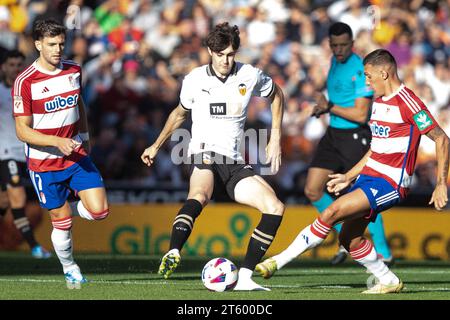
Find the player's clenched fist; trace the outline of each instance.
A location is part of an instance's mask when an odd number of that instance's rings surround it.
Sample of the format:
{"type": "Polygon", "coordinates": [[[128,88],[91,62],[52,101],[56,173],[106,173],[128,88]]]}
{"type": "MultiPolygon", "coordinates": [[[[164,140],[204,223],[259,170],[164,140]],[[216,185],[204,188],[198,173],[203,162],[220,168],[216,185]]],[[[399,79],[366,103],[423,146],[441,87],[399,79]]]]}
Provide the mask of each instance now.
{"type": "Polygon", "coordinates": [[[331,180],[327,182],[327,191],[338,196],[341,190],[345,189],[350,183],[352,181],[347,180],[346,175],[344,174],[330,174],[329,177],[331,180]]]}
{"type": "Polygon", "coordinates": [[[59,138],[56,147],[66,156],[69,156],[73,151],[81,145],[81,143],[75,140],[68,138],[59,138]]]}
{"type": "Polygon", "coordinates": [[[146,149],[145,149],[141,156],[142,161],[148,166],[151,166],[153,163],[155,158],[158,151],[158,148],[157,148],[153,145],[146,149]]]}

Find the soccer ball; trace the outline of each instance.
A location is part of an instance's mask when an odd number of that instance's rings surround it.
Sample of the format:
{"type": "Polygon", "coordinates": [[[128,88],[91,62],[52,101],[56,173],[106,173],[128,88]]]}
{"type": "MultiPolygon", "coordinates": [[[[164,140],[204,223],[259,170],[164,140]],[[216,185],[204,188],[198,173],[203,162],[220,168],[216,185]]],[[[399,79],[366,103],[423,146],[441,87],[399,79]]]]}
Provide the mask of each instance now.
{"type": "Polygon", "coordinates": [[[204,285],[208,290],[217,292],[221,292],[233,289],[237,283],[238,279],[238,271],[236,265],[231,261],[225,258],[219,257],[220,258],[215,258],[206,263],[202,271],[201,279],[204,285]]]}

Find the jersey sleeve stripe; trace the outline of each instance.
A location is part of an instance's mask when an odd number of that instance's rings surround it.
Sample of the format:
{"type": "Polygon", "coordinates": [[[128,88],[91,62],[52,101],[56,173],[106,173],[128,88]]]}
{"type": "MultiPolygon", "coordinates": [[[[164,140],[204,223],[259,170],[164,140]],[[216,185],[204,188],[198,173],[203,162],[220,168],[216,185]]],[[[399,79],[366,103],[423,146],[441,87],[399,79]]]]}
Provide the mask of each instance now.
{"type": "Polygon", "coordinates": [[[418,108],[413,104],[411,102],[407,96],[405,94],[403,90],[399,92],[399,95],[401,98],[412,112],[414,114],[415,114],[420,111],[420,108],[418,108]]]}
{"type": "Polygon", "coordinates": [[[180,101],[180,105],[184,110],[189,111],[191,111],[191,109],[186,108],[180,101]]]}
{"type": "Polygon", "coordinates": [[[28,77],[34,73],[35,69],[33,65],[32,65],[27,69],[16,79],[14,87],[14,95],[16,95],[21,96],[21,92],[23,81],[28,77]]]}
{"type": "Polygon", "coordinates": [[[411,102],[415,105],[419,112],[422,109],[420,105],[418,103],[415,98],[410,95],[410,91],[409,93],[407,90],[402,90],[402,92],[406,95],[404,96],[408,97],[411,102]]]}
{"type": "Polygon", "coordinates": [[[265,97],[267,98],[271,96],[275,88],[275,84],[272,80],[272,87],[268,95],[264,96],[265,97]]]}

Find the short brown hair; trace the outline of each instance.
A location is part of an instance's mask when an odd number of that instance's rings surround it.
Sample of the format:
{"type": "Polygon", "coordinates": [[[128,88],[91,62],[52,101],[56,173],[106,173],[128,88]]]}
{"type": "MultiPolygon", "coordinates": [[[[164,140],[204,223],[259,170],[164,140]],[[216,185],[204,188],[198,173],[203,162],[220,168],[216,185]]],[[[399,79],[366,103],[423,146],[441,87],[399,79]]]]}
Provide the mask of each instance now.
{"type": "Polygon", "coordinates": [[[46,19],[44,20],[37,20],[34,22],[32,32],[33,40],[39,40],[45,37],[54,37],[62,34],[65,35],[66,29],[62,24],[53,19],[46,19]]]}
{"type": "Polygon", "coordinates": [[[397,64],[395,59],[391,53],[387,50],[383,49],[378,49],[373,51],[367,55],[366,56],[363,61],[363,65],[370,64],[375,66],[384,65],[391,65],[395,67],[396,69],[397,65],[397,64]]]}
{"type": "Polygon", "coordinates": [[[239,48],[240,44],[239,28],[235,25],[231,27],[228,22],[224,22],[215,26],[214,30],[208,35],[205,42],[207,47],[211,49],[214,52],[219,52],[227,48],[231,44],[233,49],[236,50],[239,48]]]}

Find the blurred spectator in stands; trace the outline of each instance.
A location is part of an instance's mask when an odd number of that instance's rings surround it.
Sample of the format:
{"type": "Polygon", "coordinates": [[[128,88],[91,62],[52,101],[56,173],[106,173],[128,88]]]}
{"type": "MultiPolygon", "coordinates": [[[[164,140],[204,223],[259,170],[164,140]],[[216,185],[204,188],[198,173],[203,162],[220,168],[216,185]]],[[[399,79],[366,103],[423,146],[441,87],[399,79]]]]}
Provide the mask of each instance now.
{"type": "Polygon", "coordinates": [[[450,73],[448,67],[445,62],[436,62],[434,68],[434,72],[431,77],[427,79],[427,83],[429,84],[433,91],[437,103],[439,108],[448,106],[450,97],[450,73]]]}
{"type": "MultiPolygon", "coordinates": [[[[332,22],[344,19],[354,28],[355,37],[354,50],[362,56],[380,47],[387,48],[397,57],[403,81],[413,87],[442,125],[449,118],[450,78],[448,69],[450,61],[450,1],[416,0],[412,1],[354,0],[299,0],[293,1],[271,0],[233,0],[227,1],[207,0],[167,1],[145,0],[107,0],[95,1],[73,0],[9,0],[0,7],[0,55],[3,48],[19,47],[25,53],[30,64],[36,57],[34,45],[29,33],[31,25],[37,16],[50,15],[67,22],[78,12],[67,10],[70,5],[76,6],[81,20],[81,29],[71,29],[66,40],[66,57],[80,63],[83,68],[83,93],[87,106],[92,132],[92,144],[105,179],[125,179],[147,185],[157,185],[159,180],[179,182],[179,178],[137,168],[126,172],[123,159],[131,158],[146,140],[152,140],[168,113],[177,103],[181,82],[185,74],[197,66],[209,62],[209,55],[201,43],[213,24],[227,20],[241,27],[241,49],[238,53],[240,61],[251,63],[272,74],[274,81],[282,87],[289,105],[286,111],[286,125],[295,147],[289,146],[291,156],[285,159],[279,182],[285,187],[295,183],[304,183],[304,174],[299,163],[307,162],[327,123],[327,118],[304,118],[310,90],[323,90],[331,55],[328,40],[328,27],[332,22]],[[377,12],[368,10],[370,5],[376,5],[377,12]]],[[[270,128],[264,101],[255,100],[249,106],[248,128],[270,128]]],[[[160,170],[167,173],[177,167],[169,162],[170,148],[165,153],[167,167],[160,170]]],[[[428,162],[426,146],[418,156],[418,161],[428,162]]],[[[181,179],[187,183],[188,172],[180,171],[181,179]]],[[[425,166],[420,173],[422,179],[429,168],[425,166]]]]}
{"type": "Polygon", "coordinates": [[[0,46],[6,49],[11,50],[17,48],[18,42],[18,34],[10,30],[10,13],[9,9],[5,6],[0,6],[0,46]]]}
{"type": "Polygon", "coordinates": [[[397,34],[392,42],[386,46],[386,49],[390,51],[390,52],[395,58],[397,62],[397,67],[401,68],[405,65],[409,64],[411,57],[411,36],[408,30],[404,30],[397,34]]]}
{"type": "Polygon", "coordinates": [[[128,60],[123,63],[123,67],[124,77],[125,86],[139,96],[143,96],[147,93],[148,89],[148,85],[147,81],[144,77],[139,74],[140,67],[138,62],[135,60],[128,60]]]}
{"type": "Polygon", "coordinates": [[[269,43],[275,40],[276,31],[274,22],[268,20],[268,15],[266,10],[259,7],[254,8],[254,16],[250,21],[247,26],[248,40],[250,46],[257,47],[261,47],[265,44],[269,43]]]}
{"type": "Polygon", "coordinates": [[[362,6],[363,2],[362,0],[342,0],[340,1],[335,1],[332,5],[328,7],[328,14],[332,20],[347,23],[351,28],[354,36],[356,37],[361,30],[372,30],[374,26],[372,18],[367,11],[365,7],[362,6]]]}
{"type": "Polygon", "coordinates": [[[180,42],[176,49],[177,51],[181,51],[185,56],[192,58],[197,57],[199,51],[202,46],[202,39],[197,35],[194,22],[192,19],[186,18],[180,21],[178,25],[178,33],[180,37],[180,42]]]}
{"type": "Polygon", "coordinates": [[[113,30],[121,25],[121,24],[124,19],[124,14],[120,10],[120,0],[106,0],[99,6],[94,10],[94,15],[103,33],[107,35],[113,30]]]}
{"type": "Polygon", "coordinates": [[[212,24],[211,23],[211,19],[207,14],[206,10],[202,4],[198,2],[196,2],[193,8],[192,15],[192,17],[194,25],[195,32],[198,36],[202,38],[206,37],[210,30],[212,24]]]}
{"type": "Polygon", "coordinates": [[[139,43],[143,37],[143,32],[133,27],[131,18],[124,18],[121,23],[120,26],[112,30],[108,35],[108,39],[111,44],[115,46],[125,60],[130,59],[135,59],[137,53],[139,49],[139,43]]]}
{"type": "Polygon", "coordinates": [[[68,58],[81,65],[82,66],[84,66],[88,59],[88,46],[87,41],[84,37],[78,36],[78,37],[74,38],[72,43],[72,47],[70,53],[69,55],[68,53],[68,58]]]}
{"type": "Polygon", "coordinates": [[[315,39],[314,43],[317,44],[321,43],[324,39],[328,41],[328,32],[330,25],[331,27],[332,22],[330,18],[327,13],[327,7],[322,5],[319,5],[312,12],[311,18],[313,23],[313,27],[315,31],[315,39]]]}
{"type": "Polygon", "coordinates": [[[359,56],[363,57],[367,55],[369,53],[379,48],[379,44],[378,46],[373,40],[372,36],[372,32],[368,30],[361,30],[355,38],[354,43],[354,50],[359,56]]]}
{"type": "Polygon", "coordinates": [[[140,99],[139,95],[127,86],[125,79],[123,74],[114,75],[114,79],[111,87],[104,94],[99,97],[102,112],[102,116],[105,115],[109,116],[110,121],[109,125],[117,125],[125,116],[129,109],[137,107],[140,103],[140,99]]]}
{"type": "Polygon", "coordinates": [[[130,5],[128,13],[128,17],[132,17],[132,26],[137,29],[144,33],[148,31],[156,28],[160,22],[160,14],[161,8],[157,5],[153,3],[153,0],[134,0],[130,5]]]}
{"type": "Polygon", "coordinates": [[[164,59],[168,59],[171,55],[175,47],[180,43],[181,39],[179,35],[174,31],[172,25],[167,21],[163,15],[161,15],[159,24],[156,28],[152,30],[148,30],[145,36],[145,40],[150,47],[152,51],[156,52],[159,55],[164,59]]]}

